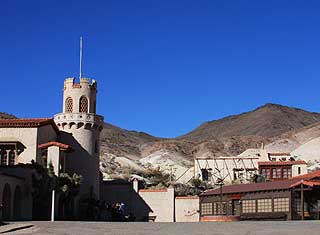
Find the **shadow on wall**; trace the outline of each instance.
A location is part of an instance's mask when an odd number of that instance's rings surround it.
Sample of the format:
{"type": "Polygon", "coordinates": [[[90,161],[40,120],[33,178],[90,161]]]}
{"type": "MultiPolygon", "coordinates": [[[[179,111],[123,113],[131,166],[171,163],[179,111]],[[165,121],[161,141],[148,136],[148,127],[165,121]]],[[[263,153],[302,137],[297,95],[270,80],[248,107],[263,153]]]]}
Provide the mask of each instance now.
{"type": "Polygon", "coordinates": [[[117,203],[125,203],[125,214],[130,215],[130,214],[134,216],[136,221],[149,221],[149,214],[153,212],[152,210],[144,200],[133,188],[132,183],[120,179],[116,179],[118,180],[103,181],[101,187],[101,194],[100,199],[110,205],[117,203]]]}
{"type": "MultiPolygon", "coordinates": [[[[73,148],[74,152],[66,154],[65,163],[65,168],[60,171],[62,173],[67,173],[72,172],[82,176],[83,180],[80,189],[80,193],[75,200],[73,205],[69,206],[75,211],[73,212],[74,216],[73,217],[82,220],[86,220],[87,209],[88,205],[87,201],[97,199],[97,190],[93,190],[99,186],[100,179],[99,168],[99,164],[96,165],[96,159],[85,149],[84,149],[71,133],[61,131],[59,134],[59,139],[73,148]],[[93,185],[93,182],[96,182],[96,185],[93,185]]],[[[70,214],[69,217],[72,217],[70,214]]]]}

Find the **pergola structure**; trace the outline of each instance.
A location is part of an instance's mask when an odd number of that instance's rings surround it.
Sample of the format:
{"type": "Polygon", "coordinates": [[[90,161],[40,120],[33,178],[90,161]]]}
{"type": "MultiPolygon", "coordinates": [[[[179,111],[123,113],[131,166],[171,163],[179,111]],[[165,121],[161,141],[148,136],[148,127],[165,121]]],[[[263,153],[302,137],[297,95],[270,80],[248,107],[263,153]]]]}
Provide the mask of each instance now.
{"type": "Polygon", "coordinates": [[[242,183],[250,181],[254,175],[258,174],[258,162],[259,158],[255,157],[217,157],[219,158],[201,159],[195,159],[195,177],[201,177],[202,181],[206,181],[213,185],[218,183],[222,181],[225,184],[231,183],[237,180],[242,183]]]}

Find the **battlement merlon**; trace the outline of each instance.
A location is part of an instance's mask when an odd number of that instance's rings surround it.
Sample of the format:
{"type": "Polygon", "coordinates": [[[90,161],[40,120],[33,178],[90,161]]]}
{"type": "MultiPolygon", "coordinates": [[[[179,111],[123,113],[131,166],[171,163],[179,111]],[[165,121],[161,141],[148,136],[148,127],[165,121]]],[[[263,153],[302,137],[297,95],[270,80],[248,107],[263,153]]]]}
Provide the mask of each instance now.
{"type": "Polygon", "coordinates": [[[72,77],[70,78],[66,78],[64,81],[64,88],[65,90],[71,88],[71,89],[76,88],[89,88],[93,90],[96,90],[97,88],[97,84],[96,80],[88,78],[80,78],[80,82],[78,83],[76,82],[76,78],[72,77]]]}

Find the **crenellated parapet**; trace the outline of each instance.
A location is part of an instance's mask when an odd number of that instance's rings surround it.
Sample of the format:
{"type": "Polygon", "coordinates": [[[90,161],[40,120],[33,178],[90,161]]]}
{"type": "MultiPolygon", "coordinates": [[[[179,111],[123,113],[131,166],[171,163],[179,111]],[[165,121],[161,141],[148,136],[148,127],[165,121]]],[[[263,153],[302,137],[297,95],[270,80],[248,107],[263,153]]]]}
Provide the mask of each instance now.
{"type": "Polygon", "coordinates": [[[80,78],[80,82],[75,82],[76,78],[66,78],[64,82],[64,90],[80,89],[89,90],[87,89],[96,91],[97,87],[97,83],[95,80],[88,78],[80,78]]]}

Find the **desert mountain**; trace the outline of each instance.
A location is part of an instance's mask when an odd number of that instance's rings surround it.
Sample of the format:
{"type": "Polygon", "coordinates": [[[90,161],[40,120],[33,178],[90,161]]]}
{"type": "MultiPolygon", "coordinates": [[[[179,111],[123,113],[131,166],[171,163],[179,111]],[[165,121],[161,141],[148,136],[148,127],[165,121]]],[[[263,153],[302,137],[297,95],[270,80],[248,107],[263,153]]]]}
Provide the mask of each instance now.
{"type": "Polygon", "coordinates": [[[15,116],[7,113],[1,112],[0,113],[0,119],[10,119],[17,118],[15,116]]]}
{"type": "MultiPolygon", "coordinates": [[[[275,104],[267,104],[252,111],[227,117],[219,120],[207,122],[201,125],[190,133],[174,139],[163,139],[151,136],[147,134],[133,131],[127,131],[111,125],[106,124],[102,134],[102,144],[104,153],[111,153],[118,156],[134,159],[143,158],[157,151],[164,150],[181,154],[190,159],[194,157],[203,157],[220,156],[237,155],[249,148],[255,148],[261,146],[262,143],[267,144],[277,140],[280,135],[282,140],[286,136],[281,136],[291,131],[291,136],[300,129],[311,125],[320,122],[320,114],[305,111],[301,109],[293,108],[275,104]]],[[[310,134],[314,132],[310,131],[305,135],[313,137],[320,136],[320,133],[310,134]]]]}
{"type": "Polygon", "coordinates": [[[292,130],[296,130],[320,121],[320,114],[308,112],[303,110],[275,104],[267,104],[252,111],[237,115],[230,116],[219,120],[207,122],[201,125],[191,132],[181,137],[181,138],[188,139],[195,141],[205,141],[214,138],[238,136],[257,136],[269,138],[278,136],[292,130]]]}

